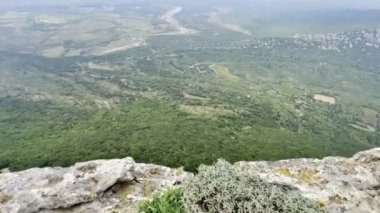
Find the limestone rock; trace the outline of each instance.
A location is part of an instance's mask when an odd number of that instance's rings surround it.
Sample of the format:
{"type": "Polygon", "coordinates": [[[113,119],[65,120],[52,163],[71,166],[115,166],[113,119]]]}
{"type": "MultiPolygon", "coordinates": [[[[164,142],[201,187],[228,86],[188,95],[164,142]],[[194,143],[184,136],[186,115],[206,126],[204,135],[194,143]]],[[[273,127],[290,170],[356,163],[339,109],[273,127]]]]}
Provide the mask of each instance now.
{"type": "Polygon", "coordinates": [[[67,168],[36,168],[20,172],[0,174],[0,213],[52,212],[62,212],[66,210],[73,212],[114,212],[118,210],[121,212],[136,212],[137,203],[148,196],[180,183],[189,175],[180,169],[172,169],[165,167],[153,165],[135,163],[132,158],[127,158],[118,160],[101,160],[82,163],[77,163],[75,166],[67,168]]]}
{"type": "MultiPolygon", "coordinates": [[[[132,158],[111,160],[100,160],[82,163],[78,163],[74,166],[66,168],[37,168],[19,172],[10,172],[5,170],[0,173],[0,213],[59,212],[78,212],[82,213],[105,212],[120,212],[132,213],[137,212],[138,203],[142,200],[148,198],[153,194],[179,185],[188,178],[191,174],[178,169],[171,169],[166,167],[148,164],[135,163],[132,158]]],[[[251,174],[259,176],[267,181],[283,186],[317,202],[329,212],[378,213],[380,209],[380,148],[358,153],[351,158],[333,157],[328,157],[321,160],[315,159],[297,159],[272,162],[238,162],[233,166],[251,174]]]]}
{"type": "Polygon", "coordinates": [[[252,174],[255,174],[268,181],[301,193],[304,196],[318,202],[321,206],[325,206],[328,212],[341,212],[376,213],[380,212],[380,148],[362,152],[355,155],[351,158],[331,157],[324,158],[323,160],[311,159],[303,159],[285,160],[274,162],[239,162],[235,164],[236,167],[252,174]]]}

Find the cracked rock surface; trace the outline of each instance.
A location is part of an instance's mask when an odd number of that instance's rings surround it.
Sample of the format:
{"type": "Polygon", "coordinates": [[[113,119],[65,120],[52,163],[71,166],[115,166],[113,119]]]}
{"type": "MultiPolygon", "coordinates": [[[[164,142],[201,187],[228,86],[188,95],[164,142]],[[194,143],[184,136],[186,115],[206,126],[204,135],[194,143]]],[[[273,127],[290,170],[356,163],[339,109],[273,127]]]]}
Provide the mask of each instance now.
{"type": "Polygon", "coordinates": [[[235,164],[236,167],[252,174],[256,174],[267,181],[277,184],[298,192],[302,195],[316,201],[322,206],[326,207],[328,212],[334,212],[376,213],[380,212],[380,148],[374,149],[358,153],[351,158],[332,157],[328,157],[321,160],[313,159],[303,159],[285,160],[273,162],[239,162],[235,164]]]}
{"type": "Polygon", "coordinates": [[[115,160],[100,160],[82,163],[78,163],[74,166],[66,168],[37,168],[19,172],[11,173],[7,172],[0,175],[0,213],[6,213],[49,212],[118,212],[136,212],[138,202],[148,196],[180,183],[189,175],[180,169],[172,169],[161,166],[135,163],[132,158],[126,158],[115,160]]]}

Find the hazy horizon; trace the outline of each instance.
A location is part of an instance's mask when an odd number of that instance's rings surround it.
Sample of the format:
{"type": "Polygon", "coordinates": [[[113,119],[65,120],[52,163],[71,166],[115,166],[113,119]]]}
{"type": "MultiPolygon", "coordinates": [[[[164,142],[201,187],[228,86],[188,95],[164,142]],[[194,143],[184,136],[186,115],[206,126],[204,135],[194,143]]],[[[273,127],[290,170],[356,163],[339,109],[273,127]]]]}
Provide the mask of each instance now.
{"type": "Polygon", "coordinates": [[[190,0],[171,0],[167,1],[157,0],[152,1],[140,0],[113,0],[105,2],[100,0],[67,0],[63,2],[57,2],[53,0],[15,0],[11,2],[6,0],[0,0],[0,8],[14,7],[21,6],[34,6],[65,5],[72,6],[76,5],[97,4],[101,4],[108,5],[117,4],[124,3],[122,4],[133,3],[153,3],[157,2],[174,3],[178,3],[178,5],[185,4],[200,4],[205,5],[210,4],[214,4],[217,2],[220,6],[224,6],[224,4],[230,4],[235,5],[244,4],[244,6],[257,7],[269,9],[340,9],[363,10],[380,10],[380,1],[374,0],[364,0],[360,1],[352,0],[344,0],[324,1],[322,2],[318,0],[238,0],[233,2],[222,0],[217,1],[211,0],[206,2],[198,0],[188,1],[190,0]]]}

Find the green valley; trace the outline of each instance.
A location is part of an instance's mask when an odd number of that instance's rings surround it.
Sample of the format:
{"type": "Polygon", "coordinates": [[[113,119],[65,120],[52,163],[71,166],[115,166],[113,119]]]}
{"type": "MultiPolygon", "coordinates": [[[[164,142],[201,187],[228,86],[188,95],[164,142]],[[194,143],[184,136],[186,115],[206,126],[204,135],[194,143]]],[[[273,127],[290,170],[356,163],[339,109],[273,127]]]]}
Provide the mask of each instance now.
{"type": "Polygon", "coordinates": [[[85,5],[72,8],[61,7],[33,9],[18,8],[11,11],[3,8],[0,13],[0,169],[21,170],[34,167],[53,166],[68,166],[80,161],[132,157],[137,161],[177,167],[184,166],[187,171],[195,171],[200,164],[210,164],[221,158],[231,161],[274,160],[305,157],[316,158],[333,155],[350,156],[358,151],[380,146],[380,34],[378,23],[373,23],[371,17],[380,17],[380,11],[372,11],[370,16],[354,11],[347,17],[361,17],[362,23],[345,22],[340,29],[332,31],[332,25],[320,28],[326,18],[339,23],[343,21],[330,13],[322,15],[298,14],[306,20],[312,19],[318,27],[309,31],[303,22],[296,26],[292,22],[295,17],[288,14],[282,23],[277,16],[250,16],[247,11],[225,2],[229,9],[215,11],[213,5],[188,7],[158,1],[143,8],[138,2],[110,7],[99,5],[85,5]],[[259,20],[268,24],[267,28],[254,24],[247,26],[250,20],[259,20]],[[231,23],[221,25],[225,17],[230,17],[231,23]],[[278,33],[283,28],[276,28],[279,24],[289,30],[278,33]],[[210,23],[210,13],[218,20],[210,23]],[[236,13],[239,8],[245,13],[236,13]],[[299,30],[297,35],[291,32],[299,30]]]}

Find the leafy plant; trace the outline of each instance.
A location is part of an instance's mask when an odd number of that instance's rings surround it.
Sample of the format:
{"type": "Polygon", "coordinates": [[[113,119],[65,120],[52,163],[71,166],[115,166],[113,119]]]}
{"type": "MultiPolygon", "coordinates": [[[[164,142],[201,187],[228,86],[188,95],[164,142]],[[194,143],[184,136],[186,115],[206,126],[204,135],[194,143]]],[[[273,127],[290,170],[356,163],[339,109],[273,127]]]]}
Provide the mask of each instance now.
{"type": "Polygon", "coordinates": [[[155,195],[152,200],[146,201],[142,203],[141,203],[140,207],[139,212],[144,213],[185,213],[185,211],[182,199],[182,191],[179,189],[173,189],[168,191],[161,195],[155,195]]]}

